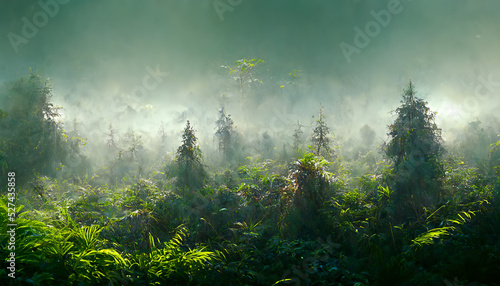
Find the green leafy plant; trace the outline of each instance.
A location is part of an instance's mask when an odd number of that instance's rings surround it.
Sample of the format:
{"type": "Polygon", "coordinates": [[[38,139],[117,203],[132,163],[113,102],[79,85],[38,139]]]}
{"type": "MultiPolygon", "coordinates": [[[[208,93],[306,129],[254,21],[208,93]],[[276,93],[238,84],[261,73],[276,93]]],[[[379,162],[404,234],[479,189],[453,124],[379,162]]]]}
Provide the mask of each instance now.
{"type": "Polygon", "coordinates": [[[150,251],[148,254],[143,253],[132,256],[132,262],[141,272],[146,273],[149,282],[154,284],[167,281],[179,283],[187,283],[192,282],[196,274],[211,268],[209,262],[219,259],[217,253],[208,251],[204,251],[204,247],[189,249],[186,251],[182,250],[184,240],[187,235],[187,229],[180,225],[176,230],[174,235],[170,241],[163,244],[163,247],[160,247],[160,242],[157,238],[156,242],[154,238],[150,233],[149,239],[150,251]]]}
{"type": "Polygon", "coordinates": [[[224,65],[220,67],[228,69],[230,74],[232,78],[238,81],[241,95],[243,98],[243,91],[244,87],[249,85],[255,82],[263,83],[254,77],[254,69],[260,64],[266,62],[261,59],[248,59],[244,58],[236,61],[234,66],[224,65]]]}

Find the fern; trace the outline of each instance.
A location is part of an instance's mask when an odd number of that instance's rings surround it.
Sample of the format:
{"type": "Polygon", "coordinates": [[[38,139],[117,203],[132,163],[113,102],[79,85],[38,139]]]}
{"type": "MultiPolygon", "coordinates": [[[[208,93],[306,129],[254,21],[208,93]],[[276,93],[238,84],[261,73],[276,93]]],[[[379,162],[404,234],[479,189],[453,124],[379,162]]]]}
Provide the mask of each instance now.
{"type": "Polygon", "coordinates": [[[74,233],[79,243],[83,248],[84,250],[88,250],[94,248],[97,244],[99,240],[99,233],[103,229],[96,225],[91,225],[93,226],[85,226],[75,230],[74,233]]]}
{"type": "Polygon", "coordinates": [[[194,274],[208,267],[209,262],[217,258],[216,252],[204,251],[204,247],[189,249],[186,251],[182,250],[184,240],[188,233],[186,228],[181,225],[176,231],[170,241],[164,243],[163,248],[159,248],[160,243],[159,239],[155,239],[150,233],[149,236],[150,254],[139,254],[133,257],[134,262],[133,264],[138,266],[140,270],[147,274],[151,281],[159,281],[167,279],[189,280],[194,274]]]}
{"type": "Polygon", "coordinates": [[[421,234],[414,239],[413,238],[412,243],[410,246],[411,249],[417,250],[422,248],[423,246],[428,245],[434,244],[434,239],[438,239],[444,236],[446,236],[450,235],[451,231],[455,231],[455,227],[444,227],[440,228],[435,228],[427,231],[421,234]]]}

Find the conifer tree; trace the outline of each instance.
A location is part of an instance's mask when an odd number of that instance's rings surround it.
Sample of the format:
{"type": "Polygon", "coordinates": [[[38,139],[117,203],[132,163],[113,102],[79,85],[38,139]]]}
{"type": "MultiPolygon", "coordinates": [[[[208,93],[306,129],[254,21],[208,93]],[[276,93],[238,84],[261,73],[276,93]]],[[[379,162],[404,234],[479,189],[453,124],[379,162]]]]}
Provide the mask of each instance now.
{"type": "Polygon", "coordinates": [[[298,151],[301,147],[303,143],[303,133],[302,129],[303,125],[301,125],[299,121],[297,121],[296,128],[293,135],[292,136],[293,140],[293,144],[292,147],[294,151],[294,152],[298,152],[298,151]]]}
{"type": "Polygon", "coordinates": [[[191,126],[188,120],[182,135],[182,145],[178,149],[176,153],[177,173],[177,187],[193,189],[201,187],[206,177],[206,173],[203,167],[202,162],[201,151],[197,143],[197,138],[195,135],[194,130],[191,126]]]}
{"type": "Polygon", "coordinates": [[[110,132],[105,135],[108,135],[107,144],[107,146],[111,148],[115,148],[117,147],[115,138],[115,134],[116,132],[111,123],[109,123],[108,129],[109,131],[110,132]]]}
{"type": "Polygon", "coordinates": [[[219,109],[219,117],[216,123],[216,129],[215,136],[218,137],[219,144],[218,145],[219,150],[224,156],[226,160],[232,159],[232,150],[233,138],[235,134],[235,130],[234,123],[230,115],[226,115],[225,109],[222,105],[219,109]]]}
{"type": "Polygon", "coordinates": [[[314,154],[318,156],[322,156],[326,158],[333,157],[334,153],[330,146],[331,142],[331,137],[330,128],[326,124],[324,120],[323,108],[321,106],[319,113],[319,117],[316,121],[316,125],[311,136],[312,146],[314,154]]]}
{"type": "Polygon", "coordinates": [[[160,136],[160,142],[161,152],[163,152],[165,150],[167,141],[167,133],[165,129],[165,125],[163,121],[162,121],[158,131],[158,135],[160,136]]]}
{"type": "Polygon", "coordinates": [[[390,140],[385,149],[386,155],[394,161],[394,173],[396,180],[395,189],[396,211],[398,217],[403,220],[413,215],[418,216],[422,213],[422,207],[430,207],[438,201],[440,188],[439,179],[442,175],[442,169],[440,165],[440,157],[443,150],[442,146],[441,131],[434,122],[436,113],[431,111],[424,100],[415,97],[415,90],[411,80],[409,86],[404,92],[401,106],[396,109],[397,117],[393,124],[389,126],[389,132],[390,140]]]}

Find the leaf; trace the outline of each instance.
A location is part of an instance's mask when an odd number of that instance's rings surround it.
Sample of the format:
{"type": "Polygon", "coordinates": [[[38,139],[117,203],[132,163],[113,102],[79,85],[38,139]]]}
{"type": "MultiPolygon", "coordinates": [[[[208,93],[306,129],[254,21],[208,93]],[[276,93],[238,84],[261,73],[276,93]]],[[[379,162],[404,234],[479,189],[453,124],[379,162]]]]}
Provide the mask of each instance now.
{"type": "Polygon", "coordinates": [[[287,279],[282,279],[276,282],[271,286],[274,286],[280,284],[288,284],[292,282],[294,282],[294,280],[289,278],[285,278],[287,279]]]}

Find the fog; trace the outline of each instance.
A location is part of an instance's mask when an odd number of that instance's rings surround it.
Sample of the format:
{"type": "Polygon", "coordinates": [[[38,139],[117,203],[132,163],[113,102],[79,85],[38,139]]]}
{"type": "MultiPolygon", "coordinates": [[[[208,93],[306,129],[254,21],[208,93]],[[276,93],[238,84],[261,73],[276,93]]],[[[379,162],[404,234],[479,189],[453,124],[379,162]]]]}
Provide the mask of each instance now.
{"type": "Polygon", "coordinates": [[[470,121],[479,119],[487,126],[499,128],[498,113],[500,87],[498,17],[499,2],[494,0],[474,1],[434,1],[428,0],[410,1],[330,1],[308,0],[274,1],[257,0],[175,1],[75,1],[42,0],[38,1],[2,1],[0,12],[0,33],[4,39],[0,42],[0,82],[6,83],[27,75],[30,68],[50,81],[53,86],[53,104],[62,106],[64,128],[69,131],[76,126],[79,133],[89,141],[88,150],[105,143],[110,123],[120,136],[132,130],[147,142],[154,140],[163,121],[171,152],[180,142],[180,132],[188,119],[193,123],[202,146],[212,145],[217,109],[222,103],[233,118],[242,140],[258,141],[266,131],[272,136],[276,145],[289,141],[297,121],[304,125],[305,136],[310,133],[312,123],[322,104],[327,122],[340,144],[348,138],[357,140],[360,128],[366,124],[376,131],[376,145],[386,140],[387,126],[394,120],[390,112],[398,107],[403,90],[411,80],[415,84],[418,96],[428,101],[430,109],[438,112],[437,123],[447,141],[455,140],[460,129],[470,121]],[[264,59],[253,71],[253,78],[258,80],[241,88],[222,65],[234,66],[236,59],[264,59]],[[300,71],[300,76],[294,79],[289,75],[294,70],[300,71]]]}

